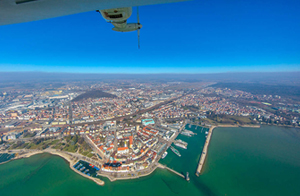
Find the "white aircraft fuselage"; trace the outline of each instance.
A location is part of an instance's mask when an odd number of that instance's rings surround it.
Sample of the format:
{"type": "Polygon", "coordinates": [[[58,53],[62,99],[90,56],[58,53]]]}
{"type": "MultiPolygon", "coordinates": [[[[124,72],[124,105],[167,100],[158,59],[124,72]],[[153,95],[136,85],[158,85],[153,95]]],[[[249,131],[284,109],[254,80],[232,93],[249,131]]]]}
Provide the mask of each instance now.
{"type": "Polygon", "coordinates": [[[57,17],[79,13],[84,12],[107,9],[139,6],[157,4],[178,2],[187,0],[0,0],[0,25],[5,25],[19,23],[27,22],[57,17]]]}

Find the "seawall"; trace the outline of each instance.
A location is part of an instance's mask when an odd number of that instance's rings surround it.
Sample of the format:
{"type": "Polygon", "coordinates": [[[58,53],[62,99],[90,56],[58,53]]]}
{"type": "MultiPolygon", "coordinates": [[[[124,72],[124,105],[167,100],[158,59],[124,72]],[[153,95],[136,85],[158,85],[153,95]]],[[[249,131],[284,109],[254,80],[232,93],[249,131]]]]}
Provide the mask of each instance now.
{"type": "Polygon", "coordinates": [[[205,143],[200,159],[199,163],[197,168],[196,175],[199,176],[203,167],[206,157],[208,151],[208,147],[210,142],[213,130],[216,126],[211,126],[213,127],[210,127],[205,143]]]}

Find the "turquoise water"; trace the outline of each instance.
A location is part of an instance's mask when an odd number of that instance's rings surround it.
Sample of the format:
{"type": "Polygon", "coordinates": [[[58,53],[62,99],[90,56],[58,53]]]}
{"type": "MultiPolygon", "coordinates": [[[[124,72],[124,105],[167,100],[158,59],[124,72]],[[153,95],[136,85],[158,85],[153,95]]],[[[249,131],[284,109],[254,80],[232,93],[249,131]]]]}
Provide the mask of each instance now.
{"type": "Polygon", "coordinates": [[[259,129],[249,128],[217,128],[214,132],[206,163],[204,172],[200,179],[212,189],[214,189],[214,193],[218,195],[262,195],[270,195],[274,196],[287,195],[300,195],[300,129],[272,127],[267,126],[259,129]]]}
{"type": "Polygon", "coordinates": [[[176,147],[183,156],[177,157],[170,149],[166,158],[160,162],[184,174],[188,171],[191,179],[190,183],[166,170],[158,169],[149,176],[134,180],[118,181],[112,183],[105,179],[105,186],[100,186],[72,171],[66,161],[60,157],[47,154],[39,154],[26,159],[15,160],[5,164],[0,165],[0,196],[13,195],[82,195],[164,195],[191,195],[204,196],[209,195],[213,196],[230,195],[256,195],[260,196],[271,195],[300,195],[300,134],[298,129],[271,127],[263,127],[258,129],[248,128],[218,128],[214,130],[203,173],[199,178],[195,176],[196,169],[204,143],[205,135],[199,133],[201,129],[193,130],[199,134],[190,138],[183,136],[178,137],[189,143],[187,151],[176,147]]]}

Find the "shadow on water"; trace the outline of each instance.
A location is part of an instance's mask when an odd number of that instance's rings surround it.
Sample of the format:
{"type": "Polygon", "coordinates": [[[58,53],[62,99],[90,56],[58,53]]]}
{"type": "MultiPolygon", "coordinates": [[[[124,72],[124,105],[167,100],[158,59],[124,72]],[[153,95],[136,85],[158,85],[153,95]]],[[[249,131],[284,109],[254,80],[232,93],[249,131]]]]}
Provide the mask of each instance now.
{"type": "Polygon", "coordinates": [[[28,182],[26,181],[30,180],[30,178],[36,174],[37,174],[37,172],[41,170],[50,160],[49,155],[48,157],[45,157],[45,160],[43,156],[43,159],[40,160],[44,160],[46,161],[43,161],[41,165],[40,165],[35,169],[31,172],[30,173],[30,174],[23,179],[22,182],[23,183],[28,182]]]}
{"type": "MultiPolygon", "coordinates": [[[[206,196],[216,196],[218,195],[214,193],[213,190],[204,183],[199,179],[195,179],[195,177],[192,182],[193,182],[196,188],[206,196]]],[[[197,176],[196,178],[198,178],[197,176]]]]}
{"type": "Polygon", "coordinates": [[[291,137],[295,139],[300,141],[300,130],[297,130],[295,127],[294,129],[292,128],[290,129],[283,129],[283,132],[290,136],[291,137]]]}
{"type": "Polygon", "coordinates": [[[179,192],[174,191],[169,183],[168,183],[163,179],[161,179],[166,185],[169,189],[170,191],[176,194],[179,194],[179,192]]]}

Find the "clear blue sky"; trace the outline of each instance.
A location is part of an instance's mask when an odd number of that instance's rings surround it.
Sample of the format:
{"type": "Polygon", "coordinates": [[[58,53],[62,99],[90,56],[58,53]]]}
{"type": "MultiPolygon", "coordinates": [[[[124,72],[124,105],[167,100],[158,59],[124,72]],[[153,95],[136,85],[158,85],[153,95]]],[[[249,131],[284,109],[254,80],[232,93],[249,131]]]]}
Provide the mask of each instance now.
{"type": "MultiPolygon", "coordinates": [[[[141,30],[141,49],[137,50],[137,32],[123,33],[111,31],[112,25],[105,22],[99,13],[90,12],[33,22],[4,26],[0,26],[0,71],[35,71],[58,72],[99,73],[204,73],[237,72],[278,71],[300,71],[300,0],[263,0],[258,1],[234,0],[194,0],[194,1],[178,3],[147,6],[140,7],[140,19],[143,26],[141,30]]],[[[129,22],[136,22],[135,8],[129,22]]]]}

